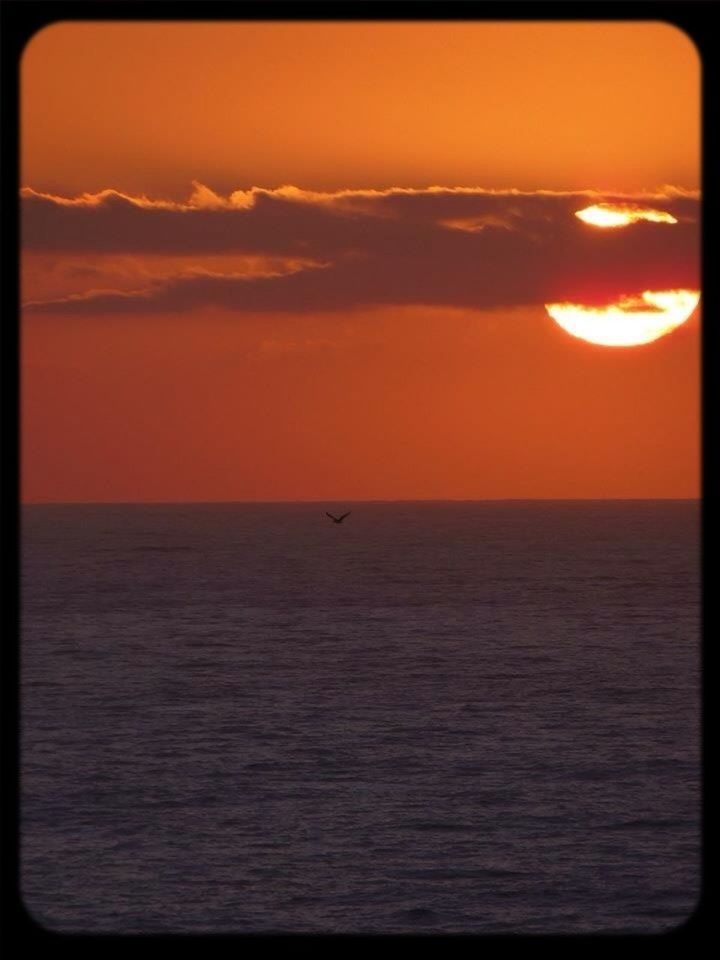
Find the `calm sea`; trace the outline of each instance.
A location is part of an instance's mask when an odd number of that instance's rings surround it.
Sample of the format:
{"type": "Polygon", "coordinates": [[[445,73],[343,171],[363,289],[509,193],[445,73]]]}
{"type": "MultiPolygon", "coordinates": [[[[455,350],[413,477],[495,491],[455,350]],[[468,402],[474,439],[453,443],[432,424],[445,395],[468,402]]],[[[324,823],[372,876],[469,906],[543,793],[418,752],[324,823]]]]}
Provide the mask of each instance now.
{"type": "Polygon", "coordinates": [[[695,501],[454,502],[31,506],[23,509],[22,662],[22,893],[29,912],[47,929],[79,933],[333,933],[492,934],[659,933],[675,928],[694,912],[700,889],[699,505],[695,501]],[[325,518],[324,509],[353,512],[340,526],[325,518]]]}

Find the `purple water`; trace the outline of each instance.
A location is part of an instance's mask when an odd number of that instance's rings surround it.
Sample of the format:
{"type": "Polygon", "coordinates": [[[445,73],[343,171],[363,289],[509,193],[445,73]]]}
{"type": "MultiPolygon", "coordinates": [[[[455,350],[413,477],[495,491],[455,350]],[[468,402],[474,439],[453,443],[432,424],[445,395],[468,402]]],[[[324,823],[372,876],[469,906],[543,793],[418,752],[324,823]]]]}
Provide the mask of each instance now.
{"type": "Polygon", "coordinates": [[[695,501],[509,502],[31,506],[23,510],[22,663],[22,891],[26,907],[40,924],[56,931],[99,933],[658,933],[679,926],[695,909],[700,887],[699,507],[695,501]],[[327,520],[324,510],[353,510],[342,526],[327,520]]]}

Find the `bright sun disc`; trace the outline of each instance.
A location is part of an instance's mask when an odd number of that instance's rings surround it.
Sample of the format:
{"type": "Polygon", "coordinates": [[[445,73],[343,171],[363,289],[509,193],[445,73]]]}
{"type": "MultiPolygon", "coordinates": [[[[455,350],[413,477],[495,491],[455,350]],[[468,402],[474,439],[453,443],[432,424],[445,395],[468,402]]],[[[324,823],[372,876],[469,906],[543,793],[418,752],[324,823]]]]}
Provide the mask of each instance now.
{"type": "Polygon", "coordinates": [[[600,227],[615,227],[626,226],[631,223],[642,221],[677,224],[677,219],[667,212],[638,206],[633,204],[617,204],[599,203],[576,212],[575,216],[587,223],[600,227]]]}
{"type": "Polygon", "coordinates": [[[700,292],[691,290],[671,290],[667,291],[645,291],[638,296],[624,298],[605,307],[592,307],[569,303],[557,303],[545,305],[549,315],[568,333],[592,343],[609,346],[629,346],[649,343],[668,333],[686,321],[694,311],[700,299],[700,292]]]}

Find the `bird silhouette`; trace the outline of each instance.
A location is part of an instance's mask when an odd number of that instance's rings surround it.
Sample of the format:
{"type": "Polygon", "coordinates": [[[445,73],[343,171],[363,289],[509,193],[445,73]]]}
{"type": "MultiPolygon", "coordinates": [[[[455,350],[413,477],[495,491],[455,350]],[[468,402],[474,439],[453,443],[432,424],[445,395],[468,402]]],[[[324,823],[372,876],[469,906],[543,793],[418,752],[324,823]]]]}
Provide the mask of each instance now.
{"type": "Polygon", "coordinates": [[[352,511],[348,511],[348,512],[344,514],[339,517],[336,517],[328,512],[326,512],[326,516],[330,518],[337,524],[341,523],[352,511]]]}

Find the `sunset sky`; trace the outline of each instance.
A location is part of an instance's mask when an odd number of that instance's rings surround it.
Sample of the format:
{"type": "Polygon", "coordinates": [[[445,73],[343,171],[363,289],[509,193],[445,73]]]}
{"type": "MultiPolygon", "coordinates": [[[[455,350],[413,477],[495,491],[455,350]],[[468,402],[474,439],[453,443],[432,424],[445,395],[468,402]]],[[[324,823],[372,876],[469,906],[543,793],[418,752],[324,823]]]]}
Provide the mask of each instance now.
{"type": "Polygon", "coordinates": [[[665,315],[639,298],[644,291],[699,291],[700,61],[686,35],[664,23],[66,23],[49,26],[29,42],[21,66],[22,293],[22,491],[25,502],[298,500],[697,497],[699,493],[699,308],[667,334],[634,346],[604,346],[568,332],[548,314],[547,304],[574,304],[583,330],[588,316],[608,324],[608,307],[623,301],[619,323],[665,315]],[[575,215],[597,204],[637,213],[625,226],[598,226],[575,215]]]}

